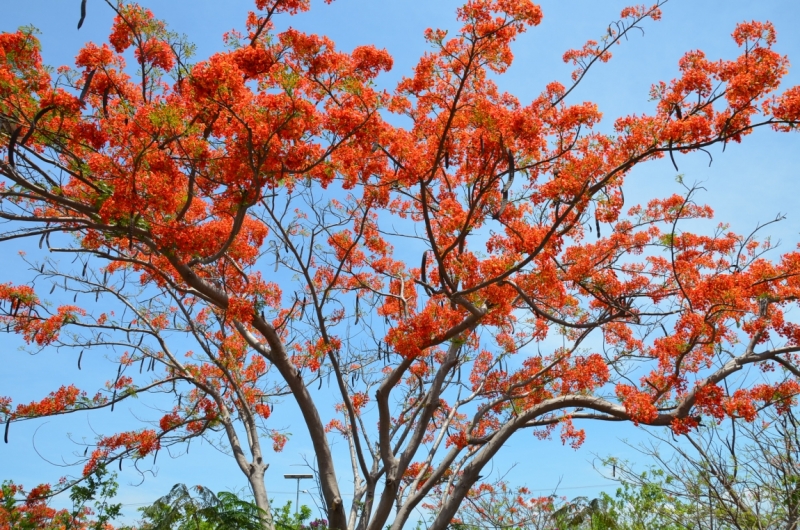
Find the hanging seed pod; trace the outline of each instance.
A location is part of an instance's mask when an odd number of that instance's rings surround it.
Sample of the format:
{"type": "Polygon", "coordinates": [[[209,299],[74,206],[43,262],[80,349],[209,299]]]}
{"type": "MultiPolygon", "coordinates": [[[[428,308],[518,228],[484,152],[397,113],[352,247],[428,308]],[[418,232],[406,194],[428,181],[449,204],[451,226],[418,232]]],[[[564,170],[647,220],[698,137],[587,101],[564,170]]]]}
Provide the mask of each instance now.
{"type": "Polygon", "coordinates": [[[77,26],[77,29],[80,30],[84,22],[86,15],[86,8],[87,0],[82,0],[81,3],[80,13],[81,13],[80,19],[77,26]]]}
{"type": "Polygon", "coordinates": [[[15,167],[14,155],[14,151],[17,139],[23,127],[19,126],[11,133],[8,146],[8,163],[11,167],[15,167]]]}
{"type": "Polygon", "coordinates": [[[38,121],[46,114],[50,111],[55,109],[55,106],[50,105],[43,108],[38,111],[34,117],[32,122],[27,132],[19,142],[20,145],[25,145],[29,139],[35,131],[38,121]]]}
{"type": "Polygon", "coordinates": [[[276,272],[279,270],[280,258],[278,246],[276,244],[275,249],[275,266],[274,271],[276,272]]]}
{"type": "Polygon", "coordinates": [[[359,321],[359,295],[356,296],[355,309],[355,325],[357,325],[359,321]]]}
{"type": "Polygon", "coordinates": [[[180,409],[182,400],[182,394],[178,396],[178,401],[177,408],[180,409]]]}
{"type": "Polygon", "coordinates": [[[97,70],[93,69],[89,73],[80,95],[79,98],[80,101],[83,102],[88,94],[89,89],[93,78],[97,70]]]}
{"type": "MultiPolygon", "coordinates": [[[[129,251],[132,250],[133,242],[133,233],[134,225],[137,219],[131,213],[131,218],[129,222],[129,243],[128,247],[129,251]]],[[[135,186],[135,179],[134,182],[134,195],[136,195],[135,186]]]]}
{"type": "Polygon", "coordinates": [[[102,106],[103,113],[104,117],[108,118],[108,112],[107,110],[109,94],[110,94],[111,87],[110,86],[105,89],[103,93],[102,106]]]}
{"type": "Polygon", "coordinates": [[[87,456],[88,451],[88,447],[87,445],[83,454],[84,457],[87,456]]]}
{"type": "Polygon", "coordinates": [[[8,436],[10,424],[10,418],[8,418],[6,424],[4,434],[4,443],[8,444],[8,436]]]}
{"type": "Polygon", "coordinates": [[[514,154],[510,147],[507,151],[507,156],[509,176],[509,181],[505,186],[510,187],[513,182],[515,174],[515,165],[514,154]]]}
{"type": "Polygon", "coordinates": [[[88,261],[85,263],[84,263],[82,271],[82,275],[85,279],[86,275],[87,268],[88,264],[88,261]]]}
{"type": "Polygon", "coordinates": [[[77,294],[76,292],[73,298],[73,303],[75,303],[77,299],[77,294]]]}
{"type": "Polygon", "coordinates": [[[599,218],[595,214],[595,221],[597,233],[597,237],[599,238],[601,237],[600,226],[599,218]]]}
{"type": "Polygon", "coordinates": [[[117,390],[116,386],[120,376],[121,375],[122,365],[118,366],[118,371],[117,376],[115,380],[114,386],[114,390],[112,396],[111,410],[113,413],[115,404],[116,398],[117,390]]]}
{"type": "Polygon", "coordinates": [[[108,272],[106,269],[104,272],[103,280],[103,284],[104,286],[107,284],[108,272]]]}
{"type": "Polygon", "coordinates": [[[515,165],[514,156],[510,147],[507,151],[508,173],[509,175],[507,180],[502,189],[502,200],[501,205],[497,212],[492,217],[496,220],[500,218],[507,206],[509,197],[509,192],[514,180],[515,172],[515,165]]]}
{"type": "Polygon", "coordinates": [[[445,168],[448,169],[449,169],[450,164],[449,159],[449,152],[446,150],[444,154],[444,160],[445,168]]]}
{"type": "Polygon", "coordinates": [[[81,362],[82,356],[84,352],[84,350],[82,350],[79,355],[78,362],[78,369],[81,370],[81,362]]]}
{"type": "Polygon", "coordinates": [[[53,294],[54,291],[56,287],[56,283],[55,285],[54,283],[51,289],[49,294],[53,294]]]}
{"type": "Polygon", "coordinates": [[[123,458],[120,458],[119,463],[119,471],[122,471],[122,466],[123,458]]]}
{"type": "Polygon", "coordinates": [[[204,127],[203,136],[203,140],[208,139],[208,138],[211,134],[213,130],[213,126],[216,120],[216,118],[213,119],[213,120],[207,123],[205,129],[204,127]]]}
{"type": "Polygon", "coordinates": [[[144,363],[146,357],[144,356],[143,356],[140,363],[140,368],[139,373],[141,374],[143,369],[144,363]]]}

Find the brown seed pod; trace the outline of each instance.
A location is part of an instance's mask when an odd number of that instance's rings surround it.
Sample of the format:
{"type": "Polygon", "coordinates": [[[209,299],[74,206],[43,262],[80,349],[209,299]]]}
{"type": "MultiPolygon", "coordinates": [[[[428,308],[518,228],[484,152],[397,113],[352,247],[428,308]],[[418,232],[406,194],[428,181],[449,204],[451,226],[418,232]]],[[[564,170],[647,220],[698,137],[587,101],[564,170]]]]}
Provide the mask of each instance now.
{"type": "Polygon", "coordinates": [[[77,26],[77,29],[80,30],[84,22],[86,15],[86,8],[87,0],[82,0],[81,3],[80,13],[81,13],[80,19],[77,26]]]}
{"type": "Polygon", "coordinates": [[[11,167],[15,167],[14,155],[14,151],[17,140],[22,128],[23,127],[19,126],[11,133],[9,140],[8,151],[8,162],[11,167]]]}
{"type": "Polygon", "coordinates": [[[79,99],[81,102],[85,101],[86,96],[88,95],[88,91],[90,87],[93,78],[97,70],[93,69],[88,73],[86,81],[82,89],[79,99]]]}

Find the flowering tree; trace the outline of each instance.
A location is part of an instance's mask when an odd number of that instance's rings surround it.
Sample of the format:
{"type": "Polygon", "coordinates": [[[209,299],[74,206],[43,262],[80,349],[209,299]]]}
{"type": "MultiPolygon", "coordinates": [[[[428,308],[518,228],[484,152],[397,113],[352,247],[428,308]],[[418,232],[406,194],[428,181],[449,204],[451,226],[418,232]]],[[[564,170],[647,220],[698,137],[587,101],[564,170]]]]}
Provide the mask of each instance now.
{"type": "Polygon", "coordinates": [[[572,422],[589,419],[669,426],[678,434],[693,430],[701,416],[755,418],[757,409],[796,395],[800,328],[783,317],[800,293],[800,254],[791,252],[768,261],[769,244],[724,231],[702,236],[681,231],[683,220],[712,217],[711,209],[694,201],[694,190],[631,207],[624,206],[624,178],[637,164],[742,139],[759,126],[790,132],[800,120],[800,87],[778,90],[789,61],[771,49],[776,37],[771,23],[744,22],[732,34],[743,53],[734,59],[711,60],[698,50],[682,57],[679,78],[652,86],[652,113],[620,117],[609,135],[593,130],[601,116],[596,104],[572,102],[571,94],[593,66],[609,60],[611,47],[660,12],[660,5],[626,8],[601,38],[563,56],[576,67],[569,83],[552,82],[528,105],[497,89],[491,78],[510,67],[512,40],[543,17],[529,0],[470,0],[456,13],[463,27],[454,37],[433,28],[425,33],[432,49],[391,94],[377,89],[372,80],[393,65],[389,54],[368,45],[343,54],[325,37],[273,29],[273,17],[309,9],[309,0],[257,0],[243,31],[226,34],[229,50],[191,65],[191,46],[141,6],[107,2],[117,14],[107,45],[88,44],[77,54],[76,69],[45,70],[31,29],[0,35],[0,216],[11,223],[1,240],[36,237],[50,255],[30,259],[31,283],[0,285],[4,327],[36,347],[74,352],[79,369],[83,355],[120,350],[118,374],[94,395],[70,385],[28,405],[0,397],[6,435],[12,423],[109,407],[148,393],[173,395],[172,405],[152,426],[101,437],[87,453],[84,474],[120,458],[140,459],[196,437],[221,434],[270,526],[264,442],[280,449],[287,439],[269,421],[275,396],[290,396],[312,441],[330,527],[369,530],[403,527],[414,509],[435,490],[441,492],[433,530],[445,528],[491,458],[519,430],[547,437],[558,425],[563,441],[578,445],[585,435],[572,422]],[[728,380],[746,365],[776,370],[758,384],[728,380]],[[336,469],[330,438],[345,437],[352,466],[336,469]],[[74,303],[55,307],[45,300],[57,286],[69,292],[74,303]],[[316,397],[315,388],[327,381],[337,391],[338,403],[316,397]],[[564,346],[544,351],[536,345],[553,334],[562,336],[564,346]],[[352,480],[354,501],[346,507],[340,487],[352,480]],[[386,113],[404,116],[408,127],[387,124],[386,113]],[[72,268],[49,256],[74,255],[72,268]],[[597,336],[603,347],[587,348],[597,336]]]}
{"type": "Polygon", "coordinates": [[[575,505],[554,494],[546,496],[533,496],[530,490],[524,486],[513,488],[501,479],[493,483],[483,482],[469,491],[452,522],[453,529],[462,530],[473,530],[493,528],[524,528],[530,530],[545,530],[558,527],[559,517],[575,505]]]}
{"type": "Polygon", "coordinates": [[[49,485],[41,485],[26,491],[23,486],[5,480],[0,487],[0,530],[114,530],[109,522],[119,516],[122,504],[110,504],[109,500],[116,494],[117,486],[114,473],[110,477],[104,466],[100,463],[85,479],[85,484],[77,484],[73,486],[70,495],[72,510],[62,509],[58,510],[49,506],[47,502],[51,493],[49,485]],[[89,506],[90,501],[95,508],[89,506]]]}

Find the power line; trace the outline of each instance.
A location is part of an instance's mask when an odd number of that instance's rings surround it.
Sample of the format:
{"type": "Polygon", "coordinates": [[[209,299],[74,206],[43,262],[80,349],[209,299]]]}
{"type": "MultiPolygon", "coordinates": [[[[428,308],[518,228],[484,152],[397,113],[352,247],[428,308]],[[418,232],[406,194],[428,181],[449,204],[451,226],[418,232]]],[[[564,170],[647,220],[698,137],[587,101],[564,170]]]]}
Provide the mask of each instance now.
{"type": "Polygon", "coordinates": [[[530,491],[556,491],[565,490],[586,489],[599,487],[612,486],[617,485],[617,483],[607,483],[603,484],[590,485],[578,486],[567,487],[547,488],[542,488],[536,489],[526,488],[530,491]]]}

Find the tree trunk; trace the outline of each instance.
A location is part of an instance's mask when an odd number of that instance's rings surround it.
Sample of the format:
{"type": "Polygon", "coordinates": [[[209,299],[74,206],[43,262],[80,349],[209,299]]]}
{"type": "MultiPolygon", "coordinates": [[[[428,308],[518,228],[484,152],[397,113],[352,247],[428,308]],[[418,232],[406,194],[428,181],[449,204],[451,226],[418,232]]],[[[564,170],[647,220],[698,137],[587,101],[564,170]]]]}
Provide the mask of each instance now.
{"type": "Polygon", "coordinates": [[[256,506],[262,511],[260,515],[263,529],[265,530],[275,530],[274,522],[272,516],[271,507],[264,482],[264,472],[253,472],[248,478],[253,494],[256,506]]]}

